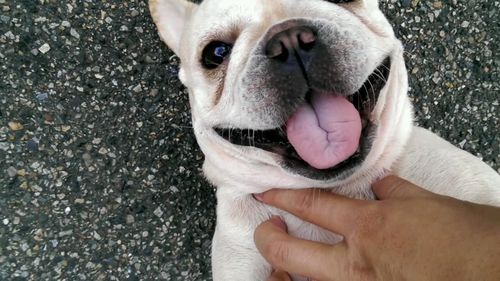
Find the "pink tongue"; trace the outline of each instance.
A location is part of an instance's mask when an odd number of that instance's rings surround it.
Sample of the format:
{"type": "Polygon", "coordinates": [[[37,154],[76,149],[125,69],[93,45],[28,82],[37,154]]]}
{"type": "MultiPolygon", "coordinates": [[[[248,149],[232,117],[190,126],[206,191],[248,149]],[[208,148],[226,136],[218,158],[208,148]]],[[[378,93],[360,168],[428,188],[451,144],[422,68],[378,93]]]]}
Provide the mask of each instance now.
{"type": "Polygon", "coordinates": [[[313,93],[311,104],[302,105],[298,110],[287,122],[287,136],[289,141],[302,159],[315,168],[320,169],[327,169],[333,167],[346,160],[355,153],[358,147],[362,129],[361,119],[357,110],[346,98],[331,94],[321,93],[323,94],[313,93]]]}

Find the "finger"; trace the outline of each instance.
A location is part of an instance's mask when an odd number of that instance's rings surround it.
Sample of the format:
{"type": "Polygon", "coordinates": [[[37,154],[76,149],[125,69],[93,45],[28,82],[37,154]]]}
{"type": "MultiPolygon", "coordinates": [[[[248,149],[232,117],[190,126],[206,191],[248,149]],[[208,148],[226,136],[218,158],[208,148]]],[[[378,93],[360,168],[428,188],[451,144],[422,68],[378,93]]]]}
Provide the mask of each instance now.
{"type": "Polygon", "coordinates": [[[291,277],[285,272],[284,271],[276,270],[277,271],[273,271],[273,272],[269,278],[268,277],[267,281],[292,281],[291,277]]]}
{"type": "Polygon", "coordinates": [[[329,230],[344,235],[348,234],[352,227],[356,213],[363,207],[371,203],[366,201],[351,199],[316,189],[294,190],[280,190],[276,189],[254,196],[260,201],[291,213],[298,217],[329,230]]]}
{"type": "Polygon", "coordinates": [[[318,280],[328,280],[330,277],[342,272],[338,270],[341,261],[345,260],[346,252],[345,244],[339,244],[333,246],[299,239],[289,236],[280,224],[274,218],[258,226],[254,235],[255,244],[262,255],[275,269],[292,273],[318,280]]]}
{"type": "Polygon", "coordinates": [[[428,196],[432,196],[432,193],[412,183],[396,176],[389,176],[373,184],[372,188],[376,196],[381,200],[392,198],[406,198],[428,196]]]}

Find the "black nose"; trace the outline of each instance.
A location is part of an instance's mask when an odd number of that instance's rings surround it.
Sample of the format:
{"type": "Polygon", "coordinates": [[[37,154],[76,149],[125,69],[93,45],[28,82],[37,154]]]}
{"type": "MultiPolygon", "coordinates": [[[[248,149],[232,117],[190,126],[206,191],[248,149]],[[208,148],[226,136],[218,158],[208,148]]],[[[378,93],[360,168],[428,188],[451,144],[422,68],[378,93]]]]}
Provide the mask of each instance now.
{"type": "Polygon", "coordinates": [[[316,41],[316,33],[311,29],[304,26],[295,26],[279,32],[278,32],[269,39],[266,45],[266,56],[271,59],[284,63],[299,63],[302,67],[307,66],[311,59],[316,41]]]}

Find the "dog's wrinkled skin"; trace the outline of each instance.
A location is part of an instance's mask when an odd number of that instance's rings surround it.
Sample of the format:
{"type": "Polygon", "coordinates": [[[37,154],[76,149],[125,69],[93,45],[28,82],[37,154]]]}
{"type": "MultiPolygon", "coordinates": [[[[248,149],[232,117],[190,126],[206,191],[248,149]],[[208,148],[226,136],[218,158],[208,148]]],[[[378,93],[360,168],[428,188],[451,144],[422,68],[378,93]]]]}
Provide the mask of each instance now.
{"type": "MultiPolygon", "coordinates": [[[[272,269],[256,250],[252,239],[255,227],[272,215],[280,215],[286,220],[290,234],[306,239],[331,243],[339,242],[340,237],[298,219],[288,214],[257,202],[251,195],[277,187],[294,189],[315,187],[330,189],[334,192],[355,198],[372,199],[370,184],[378,177],[389,171],[437,193],[484,204],[500,205],[500,175],[471,155],[458,149],[426,130],[413,126],[411,105],[407,96],[407,77],[401,44],[395,37],[391,27],[379,9],[377,0],[353,1],[349,3],[331,3],[339,1],[302,0],[205,0],[200,6],[181,0],[150,0],[150,6],[153,18],[164,41],[181,59],[180,78],[189,90],[195,135],[205,155],[204,171],[208,179],[217,186],[217,226],[213,241],[212,258],[214,280],[248,281],[265,280],[272,269]],[[278,154],[254,147],[234,145],[215,132],[214,128],[234,128],[264,130],[280,127],[304,100],[308,87],[348,95],[354,93],[381,62],[387,57],[391,58],[390,73],[374,107],[368,117],[372,126],[368,136],[369,148],[362,161],[345,169],[326,173],[312,168],[302,169],[288,163],[278,154]],[[270,62],[264,50],[274,30],[290,24],[307,26],[315,30],[321,54],[307,62],[307,82],[302,72],[295,69],[284,74],[283,69],[270,62]],[[234,44],[230,58],[215,70],[205,70],[200,62],[204,47],[213,40],[234,44]]],[[[297,275],[293,280],[305,280],[297,275]]]]}

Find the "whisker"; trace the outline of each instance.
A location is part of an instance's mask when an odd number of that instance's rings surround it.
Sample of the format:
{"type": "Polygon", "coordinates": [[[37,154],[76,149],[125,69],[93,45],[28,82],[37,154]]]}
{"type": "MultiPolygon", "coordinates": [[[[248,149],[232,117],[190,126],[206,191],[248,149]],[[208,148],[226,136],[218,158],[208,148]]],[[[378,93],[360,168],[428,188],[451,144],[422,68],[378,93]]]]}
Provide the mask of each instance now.
{"type": "MultiPolygon", "coordinates": [[[[371,102],[370,92],[368,95],[368,103],[370,111],[371,111],[372,107],[371,102]]],[[[372,90],[373,95],[375,91],[375,90],[371,81],[370,80],[369,78],[368,80],[367,80],[370,85],[370,86],[372,90]]]]}
{"type": "MultiPolygon", "coordinates": [[[[369,90],[367,88],[365,84],[363,84],[363,87],[366,93],[369,95],[369,94],[369,90]]],[[[358,103],[360,102],[362,103],[361,98],[359,100],[358,98],[358,103]]],[[[361,108],[362,106],[362,104],[361,105],[358,105],[358,108],[361,108]]],[[[370,98],[368,95],[368,99],[370,99],[370,98]]]]}
{"type": "Polygon", "coordinates": [[[382,70],[376,69],[374,73],[378,77],[385,83],[389,82],[386,80],[388,79],[386,79],[381,71],[382,70]]]}
{"type": "Polygon", "coordinates": [[[252,139],[251,137],[252,141],[252,146],[255,147],[255,133],[256,131],[255,130],[251,130],[252,134],[252,139]]]}

